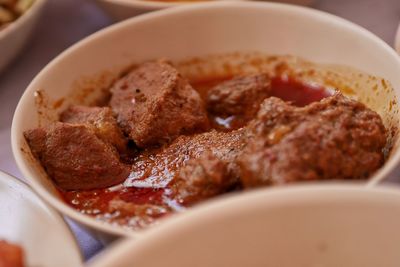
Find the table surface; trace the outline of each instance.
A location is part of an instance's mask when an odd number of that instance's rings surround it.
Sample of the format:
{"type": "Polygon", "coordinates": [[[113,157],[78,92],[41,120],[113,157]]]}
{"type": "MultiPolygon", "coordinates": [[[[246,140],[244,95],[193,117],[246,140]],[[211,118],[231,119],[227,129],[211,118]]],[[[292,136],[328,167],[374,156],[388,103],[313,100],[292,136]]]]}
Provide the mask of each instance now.
{"type": "MultiPolygon", "coordinates": [[[[22,179],[21,175],[17,168],[12,155],[10,141],[10,130],[13,114],[20,97],[29,83],[42,68],[65,49],[90,34],[111,24],[112,20],[97,7],[92,1],[84,0],[55,0],[49,2],[33,37],[30,42],[19,56],[0,76],[0,169],[22,179]]],[[[400,21],[400,0],[316,0],[313,6],[314,8],[332,13],[352,21],[370,30],[392,46],[397,26],[400,21]]],[[[102,245],[87,232],[73,223],[69,222],[77,238],[79,244],[86,259],[91,257],[104,248],[102,245]]],[[[400,174],[400,170],[396,173],[400,174]]]]}

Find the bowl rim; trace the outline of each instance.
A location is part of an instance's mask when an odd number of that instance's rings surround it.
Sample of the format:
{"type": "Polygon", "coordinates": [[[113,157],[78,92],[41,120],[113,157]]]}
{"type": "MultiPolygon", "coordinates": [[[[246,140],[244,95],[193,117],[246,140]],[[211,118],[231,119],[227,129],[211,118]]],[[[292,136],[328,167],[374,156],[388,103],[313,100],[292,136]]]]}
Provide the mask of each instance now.
{"type": "Polygon", "coordinates": [[[183,231],[193,231],[206,221],[209,222],[221,217],[221,211],[228,210],[230,215],[238,213],[250,204],[259,203],[263,203],[265,210],[284,204],[287,205],[299,205],[304,206],[308,203],[320,203],[322,198],[324,203],[337,203],[345,201],[351,198],[358,203],[375,202],[378,198],[381,203],[398,203],[400,199],[400,188],[397,187],[381,186],[370,188],[363,188],[356,182],[351,183],[333,182],[328,186],[315,183],[311,185],[299,184],[287,187],[259,188],[252,191],[252,193],[240,194],[233,194],[226,197],[215,200],[212,206],[203,203],[171,218],[158,227],[149,229],[139,240],[131,239],[121,239],[114,243],[106,250],[100,253],[95,257],[89,261],[89,267],[105,267],[112,266],[119,258],[124,258],[137,248],[144,246],[148,248],[159,240],[166,239],[183,231]],[[337,198],[338,193],[345,198],[337,198]]]}
{"type": "MultiPolygon", "coordinates": [[[[126,28],[130,25],[139,23],[151,20],[155,18],[163,18],[189,12],[202,12],[212,9],[239,8],[270,9],[282,12],[297,13],[312,19],[334,23],[339,27],[343,27],[348,28],[367,38],[378,45],[384,50],[396,58],[400,67],[400,58],[391,47],[373,33],[354,23],[342,18],[323,11],[317,10],[307,7],[281,3],[261,2],[222,2],[216,3],[199,3],[156,11],[132,18],[126,20],[107,27],[87,37],[73,45],[64,51],[44,67],[31,82],[26,89],[20,99],[14,114],[11,130],[11,141],[13,154],[19,169],[34,190],[47,202],[63,214],[82,224],[107,234],[118,236],[136,237],[140,237],[146,229],[138,230],[133,230],[99,221],[87,215],[82,214],[68,205],[60,199],[54,196],[39,184],[35,178],[31,177],[29,169],[25,159],[20,150],[19,143],[21,137],[18,132],[23,115],[21,112],[24,100],[30,97],[29,93],[34,91],[37,88],[36,83],[46,76],[46,73],[71,53],[79,49],[89,43],[94,42],[110,33],[126,28]]],[[[389,174],[396,166],[400,159],[400,150],[393,155],[385,163],[373,176],[369,181],[365,183],[368,186],[374,186],[389,174]]]]}
{"type": "Polygon", "coordinates": [[[3,29],[0,30],[0,42],[7,39],[6,38],[7,36],[21,28],[23,25],[29,21],[31,17],[32,17],[42,9],[48,0],[34,0],[34,1],[31,7],[22,15],[3,29]]]}
{"type": "MultiPolygon", "coordinates": [[[[96,0],[105,3],[116,4],[127,7],[141,7],[146,8],[161,9],[171,7],[183,6],[197,4],[203,0],[198,1],[194,2],[189,0],[185,0],[177,2],[167,2],[159,0],[96,0]]],[[[248,1],[252,1],[250,0],[206,0],[207,2],[205,3],[210,4],[210,3],[215,4],[216,2],[235,1],[233,2],[248,1]]]]}
{"type": "Polygon", "coordinates": [[[49,217],[51,217],[57,223],[62,225],[63,234],[67,236],[67,235],[71,237],[72,244],[74,249],[77,253],[79,257],[79,261],[83,264],[84,257],[77,240],[72,230],[67,223],[63,216],[50,205],[39,196],[35,192],[32,187],[25,182],[11,175],[6,172],[0,170],[0,183],[13,184],[17,185],[17,186],[22,188],[21,193],[28,193],[21,196],[27,201],[33,198],[36,206],[43,210],[45,210],[49,217]]]}
{"type": "Polygon", "coordinates": [[[394,44],[395,49],[399,55],[400,57],[400,23],[399,23],[396,33],[394,44]]]}

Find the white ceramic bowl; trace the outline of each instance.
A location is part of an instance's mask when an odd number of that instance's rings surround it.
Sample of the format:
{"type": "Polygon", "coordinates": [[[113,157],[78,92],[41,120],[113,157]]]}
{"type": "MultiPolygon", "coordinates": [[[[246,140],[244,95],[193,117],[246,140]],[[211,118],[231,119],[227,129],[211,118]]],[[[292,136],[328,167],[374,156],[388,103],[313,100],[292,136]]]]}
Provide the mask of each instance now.
{"type": "Polygon", "coordinates": [[[400,56],[400,23],[395,37],[395,48],[399,54],[400,56]]]}
{"type": "Polygon", "coordinates": [[[82,266],[82,257],[78,246],[71,231],[61,216],[55,211],[44,204],[31,190],[27,185],[12,177],[0,171],[0,240],[4,239],[19,245],[23,248],[27,266],[53,267],[56,266],[63,267],[82,266]]]}
{"type": "Polygon", "coordinates": [[[398,251],[400,244],[400,189],[378,188],[366,190],[358,186],[331,185],[331,187],[321,186],[303,186],[259,191],[217,201],[212,205],[203,205],[174,218],[157,228],[150,230],[137,240],[126,240],[114,246],[91,262],[90,267],[169,266],[182,267],[189,266],[198,267],[202,266],[215,267],[223,266],[238,267],[246,266],[259,267],[265,266],[294,267],[304,266],[311,267],[374,267],[378,266],[393,267],[400,266],[400,255],[398,251]]]}
{"type": "MultiPolygon", "coordinates": [[[[58,107],[55,111],[64,109],[74,98],[67,97],[76,87],[81,88],[83,93],[108,81],[123,69],[132,63],[159,57],[167,57],[174,60],[203,55],[239,51],[260,51],[272,54],[293,54],[316,62],[348,65],[388,79],[394,85],[397,101],[400,94],[400,60],[395,51],[373,34],[358,26],[335,16],[307,8],[281,4],[245,2],[193,5],[154,12],[125,21],[98,32],[75,45],[60,55],[42,70],[31,83],[22,97],[15,112],[12,127],[12,144],[14,156],[21,172],[40,196],[62,213],[80,223],[104,233],[138,237],[140,233],[102,223],[73,209],[62,200],[54,187],[38,164],[30,154],[23,136],[23,131],[48,123],[56,112],[46,113],[44,119],[39,120],[37,108],[35,104],[35,92],[40,89],[45,97],[42,103],[55,101],[58,107]]],[[[396,145],[391,156],[380,170],[372,177],[371,184],[378,182],[389,175],[398,163],[400,158],[400,151],[396,145]]],[[[376,101],[380,98],[374,97],[376,101]]]]}
{"type": "Polygon", "coordinates": [[[36,0],[32,7],[28,9],[26,13],[5,28],[0,30],[0,49],[1,53],[0,60],[0,72],[13,60],[22,49],[29,39],[32,34],[35,27],[45,4],[47,0],[36,0]]]}
{"type": "MultiPolygon", "coordinates": [[[[116,20],[122,20],[141,14],[149,12],[163,9],[167,8],[194,4],[199,2],[190,2],[190,0],[186,0],[187,2],[180,1],[178,2],[172,2],[144,0],[95,0],[101,8],[114,18],[116,20]]],[[[303,5],[307,5],[312,4],[313,0],[280,0],[274,2],[283,2],[296,4],[303,5]]],[[[248,1],[246,0],[209,0],[210,2],[227,1],[248,1]]]]}

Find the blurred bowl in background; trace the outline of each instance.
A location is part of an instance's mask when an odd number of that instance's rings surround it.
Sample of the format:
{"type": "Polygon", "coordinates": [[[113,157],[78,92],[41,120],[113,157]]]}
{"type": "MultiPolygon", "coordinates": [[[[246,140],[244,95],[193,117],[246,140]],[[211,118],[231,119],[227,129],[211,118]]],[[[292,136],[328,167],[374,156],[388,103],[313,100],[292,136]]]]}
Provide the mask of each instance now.
{"type": "MultiPolygon", "coordinates": [[[[95,0],[102,9],[117,21],[123,20],[134,16],[149,12],[163,9],[171,7],[182,6],[191,4],[195,3],[206,2],[211,2],[230,1],[234,2],[241,1],[250,1],[248,0],[186,0],[154,0],[156,1],[148,0],[95,0]]],[[[312,4],[315,0],[277,0],[271,2],[276,2],[289,3],[301,5],[308,5],[312,4]]]]}
{"type": "Polygon", "coordinates": [[[35,0],[31,7],[20,17],[14,21],[4,28],[0,29],[0,72],[13,60],[22,49],[29,39],[32,34],[34,29],[41,14],[44,6],[47,0],[35,0]]]}

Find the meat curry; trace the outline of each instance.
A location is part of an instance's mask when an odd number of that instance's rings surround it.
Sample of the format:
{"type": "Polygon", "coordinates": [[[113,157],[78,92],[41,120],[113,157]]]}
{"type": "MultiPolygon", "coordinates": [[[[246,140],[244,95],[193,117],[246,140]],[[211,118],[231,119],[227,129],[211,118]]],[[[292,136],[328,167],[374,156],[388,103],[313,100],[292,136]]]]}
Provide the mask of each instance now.
{"type": "Polygon", "coordinates": [[[387,132],[379,115],[361,103],[323,86],[308,84],[294,77],[284,75],[272,76],[262,72],[220,77],[208,77],[190,83],[169,61],[161,59],[142,63],[115,82],[110,89],[111,97],[105,106],[70,106],[60,114],[60,120],[48,126],[25,131],[24,135],[33,153],[56,185],[67,203],[82,213],[95,217],[100,220],[135,229],[147,226],[172,213],[181,211],[204,200],[223,194],[264,186],[282,185],[294,182],[339,179],[366,179],[384,163],[383,150],[386,146],[387,132]]]}

